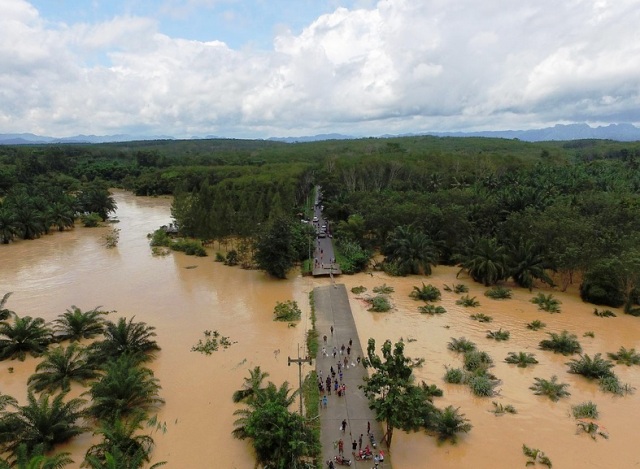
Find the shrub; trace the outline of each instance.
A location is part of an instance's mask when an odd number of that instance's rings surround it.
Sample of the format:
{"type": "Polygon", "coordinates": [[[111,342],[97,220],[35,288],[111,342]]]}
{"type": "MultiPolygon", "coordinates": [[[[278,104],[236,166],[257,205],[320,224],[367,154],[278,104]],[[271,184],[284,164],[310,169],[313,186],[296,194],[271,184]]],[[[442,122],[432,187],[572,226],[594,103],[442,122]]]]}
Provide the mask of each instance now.
{"type": "Polygon", "coordinates": [[[598,415],[597,405],[590,401],[573,406],[571,407],[573,418],[580,419],[586,418],[593,419],[597,419],[599,414],[598,415]]]}
{"type": "Polygon", "coordinates": [[[505,330],[500,329],[496,331],[488,331],[487,336],[485,337],[493,339],[497,341],[503,341],[508,340],[510,336],[510,332],[505,330]]]}
{"type": "Polygon", "coordinates": [[[494,299],[510,299],[512,296],[512,292],[509,288],[501,286],[494,286],[485,292],[485,296],[494,299]]]}
{"type": "Polygon", "coordinates": [[[455,384],[459,384],[463,383],[464,379],[464,371],[459,368],[450,368],[446,367],[446,372],[444,377],[444,381],[448,383],[455,384]]]}
{"type": "Polygon", "coordinates": [[[229,348],[232,344],[238,342],[231,342],[229,337],[223,336],[216,330],[212,331],[206,329],[204,332],[205,339],[199,339],[198,343],[190,349],[191,351],[198,352],[208,355],[210,355],[221,347],[225,349],[229,348]]]}
{"type": "Polygon", "coordinates": [[[535,320],[527,324],[527,327],[528,329],[536,331],[546,327],[546,324],[543,322],[539,320],[535,320]]]}
{"type": "Polygon", "coordinates": [[[611,361],[601,358],[601,354],[597,352],[592,359],[588,354],[580,355],[580,359],[573,359],[567,363],[569,366],[569,373],[578,374],[590,379],[598,379],[615,375],[613,374],[612,369],[614,365],[611,361]]]}
{"type": "Polygon", "coordinates": [[[614,353],[608,353],[609,358],[615,361],[619,364],[624,364],[628,366],[635,365],[640,365],[640,354],[637,353],[633,347],[628,351],[625,347],[621,346],[618,352],[614,353]]]}
{"type": "Polygon", "coordinates": [[[469,378],[467,382],[473,394],[480,397],[490,397],[496,394],[494,388],[499,384],[499,380],[492,379],[486,375],[481,374],[479,375],[475,375],[469,378]]]}
{"type": "Polygon", "coordinates": [[[606,318],[607,317],[616,317],[616,314],[612,312],[613,311],[607,309],[601,311],[596,308],[594,310],[594,315],[600,317],[606,318]]]}
{"type": "Polygon", "coordinates": [[[475,297],[469,297],[469,295],[465,295],[455,302],[458,306],[459,305],[466,307],[478,307],[480,304],[476,299],[475,297]]]}
{"type": "Polygon", "coordinates": [[[548,397],[554,402],[559,400],[560,398],[569,396],[571,394],[565,389],[570,386],[565,383],[557,383],[557,376],[554,375],[548,380],[536,377],[533,385],[529,389],[533,390],[535,395],[543,395],[548,397]]]}
{"type": "Polygon", "coordinates": [[[302,313],[296,301],[289,300],[283,303],[277,301],[274,310],[275,320],[280,321],[295,321],[300,319],[302,313]]]}
{"type": "Polygon", "coordinates": [[[538,309],[552,313],[560,313],[560,306],[561,302],[555,298],[554,298],[553,294],[546,295],[542,293],[538,293],[538,295],[530,300],[533,303],[538,305],[538,309]]]}
{"type": "Polygon", "coordinates": [[[227,253],[227,255],[225,261],[224,260],[225,265],[230,266],[234,266],[238,265],[239,261],[239,258],[238,253],[236,250],[232,250],[227,253]]]}
{"type": "Polygon", "coordinates": [[[337,255],[342,273],[350,275],[363,271],[369,263],[370,255],[366,250],[362,249],[358,243],[350,241],[341,241],[337,246],[337,255]]]}
{"type": "Polygon", "coordinates": [[[386,296],[380,295],[367,300],[371,306],[368,311],[375,312],[386,312],[391,309],[391,305],[389,301],[386,296]]]}
{"type": "Polygon", "coordinates": [[[464,353],[476,350],[476,345],[464,337],[458,339],[454,338],[448,343],[448,349],[460,353],[464,353]]]}
{"type": "Polygon", "coordinates": [[[85,214],[81,215],[81,221],[84,227],[98,227],[102,221],[102,219],[98,213],[92,212],[93,213],[85,214]]]}
{"type": "Polygon", "coordinates": [[[455,284],[451,286],[445,284],[443,287],[444,290],[448,292],[453,292],[457,294],[469,292],[467,291],[469,290],[467,286],[463,284],[455,284]]]}
{"type": "Polygon", "coordinates": [[[580,288],[580,296],[583,301],[599,305],[603,305],[613,307],[619,307],[623,305],[625,301],[625,295],[618,281],[615,272],[616,264],[605,261],[597,264],[586,273],[580,288]]]}
{"type": "Polygon", "coordinates": [[[484,323],[492,322],[493,318],[483,313],[476,313],[478,314],[474,314],[470,315],[470,318],[479,322],[484,323]]]}
{"type": "Polygon", "coordinates": [[[512,414],[517,414],[517,411],[514,406],[509,404],[504,406],[501,404],[494,401],[493,400],[492,404],[494,407],[490,412],[494,413],[496,416],[503,415],[507,413],[512,414]]]}
{"type": "Polygon", "coordinates": [[[543,451],[535,448],[530,448],[523,444],[522,449],[525,456],[529,458],[529,461],[526,462],[525,466],[535,465],[538,462],[550,468],[552,467],[552,463],[550,459],[545,455],[543,451]]]}
{"type": "Polygon", "coordinates": [[[459,408],[454,408],[453,406],[449,406],[444,409],[437,411],[432,427],[433,431],[437,433],[439,441],[444,441],[448,439],[453,443],[455,443],[458,433],[466,433],[471,430],[472,426],[462,413],[459,413],[459,408]]]}
{"type": "Polygon", "coordinates": [[[565,355],[569,355],[582,352],[581,344],[579,343],[575,334],[571,334],[564,330],[561,334],[553,333],[548,333],[550,339],[542,340],[539,344],[540,348],[544,350],[548,350],[565,355]]]}
{"type": "Polygon", "coordinates": [[[619,379],[616,375],[612,374],[611,376],[604,377],[599,380],[599,386],[602,391],[622,396],[622,395],[629,394],[633,393],[634,388],[628,384],[624,384],[620,383],[619,379]]]}
{"type": "Polygon", "coordinates": [[[537,364],[539,363],[532,353],[520,352],[517,353],[513,352],[509,352],[508,356],[505,358],[505,362],[511,364],[516,364],[518,367],[525,368],[530,365],[537,364]]]}
{"type": "Polygon", "coordinates": [[[395,291],[393,286],[387,286],[386,283],[382,285],[374,287],[373,290],[374,293],[383,294],[389,294],[394,292],[395,291]]]}
{"type": "Polygon", "coordinates": [[[432,285],[425,285],[423,282],[421,287],[414,286],[412,291],[409,296],[415,300],[431,301],[435,301],[440,300],[441,296],[440,290],[436,287],[432,285]]]}
{"type": "Polygon", "coordinates": [[[595,332],[593,331],[585,331],[587,332],[583,333],[583,337],[586,337],[595,338],[595,332]]]}
{"type": "Polygon", "coordinates": [[[226,260],[224,255],[220,252],[216,252],[215,257],[215,262],[223,262],[224,264],[225,260],[226,260]]]}
{"type": "Polygon", "coordinates": [[[187,255],[194,255],[200,257],[206,257],[207,255],[206,251],[201,242],[197,240],[180,240],[175,242],[171,245],[171,249],[183,252],[187,255]]]}
{"type": "Polygon", "coordinates": [[[433,315],[437,315],[446,313],[446,309],[443,307],[430,304],[426,304],[428,305],[420,306],[418,309],[419,312],[423,314],[433,315]]]}
{"type": "Polygon", "coordinates": [[[465,352],[464,357],[464,369],[470,372],[476,373],[478,372],[483,373],[487,371],[493,365],[493,361],[489,355],[485,352],[476,350],[465,352]]]}
{"type": "Polygon", "coordinates": [[[361,285],[360,286],[356,286],[351,288],[351,292],[355,294],[360,294],[366,291],[367,289],[367,288],[361,285]]]}
{"type": "Polygon", "coordinates": [[[146,236],[150,239],[150,246],[154,247],[159,246],[170,247],[172,242],[171,238],[169,236],[166,231],[160,228],[156,230],[151,234],[146,236]]]}

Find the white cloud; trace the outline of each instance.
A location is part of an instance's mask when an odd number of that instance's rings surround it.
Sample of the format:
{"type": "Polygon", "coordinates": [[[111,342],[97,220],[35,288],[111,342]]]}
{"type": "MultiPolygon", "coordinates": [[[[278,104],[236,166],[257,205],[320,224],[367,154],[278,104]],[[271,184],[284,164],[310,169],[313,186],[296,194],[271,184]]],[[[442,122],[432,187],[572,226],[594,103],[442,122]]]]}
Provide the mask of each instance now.
{"type": "MultiPolygon", "coordinates": [[[[230,48],[222,41],[190,41],[161,35],[154,19],[124,15],[99,24],[47,24],[29,3],[19,0],[0,0],[0,133],[30,131],[55,135],[133,132],[182,136],[214,134],[236,136],[298,135],[330,131],[354,134],[377,134],[431,130],[487,128],[523,128],[576,120],[602,122],[619,115],[640,123],[640,11],[635,0],[573,0],[569,1],[529,0],[519,2],[460,0],[399,0],[363,1],[361,9],[336,8],[334,12],[319,17],[301,32],[279,31],[270,51],[230,48]]],[[[213,0],[192,0],[186,6],[204,8],[217,3],[213,0]]],[[[178,4],[172,1],[164,3],[167,9],[178,4]]]]}

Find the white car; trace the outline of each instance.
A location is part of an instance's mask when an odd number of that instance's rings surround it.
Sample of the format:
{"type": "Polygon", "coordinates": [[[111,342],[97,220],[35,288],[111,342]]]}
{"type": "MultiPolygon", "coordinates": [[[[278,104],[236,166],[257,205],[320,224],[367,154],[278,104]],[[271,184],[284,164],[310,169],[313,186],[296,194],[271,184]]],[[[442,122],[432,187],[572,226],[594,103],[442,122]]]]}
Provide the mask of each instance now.
{"type": "Polygon", "coordinates": [[[313,222],[316,223],[319,221],[317,216],[314,216],[313,218],[313,222]]]}

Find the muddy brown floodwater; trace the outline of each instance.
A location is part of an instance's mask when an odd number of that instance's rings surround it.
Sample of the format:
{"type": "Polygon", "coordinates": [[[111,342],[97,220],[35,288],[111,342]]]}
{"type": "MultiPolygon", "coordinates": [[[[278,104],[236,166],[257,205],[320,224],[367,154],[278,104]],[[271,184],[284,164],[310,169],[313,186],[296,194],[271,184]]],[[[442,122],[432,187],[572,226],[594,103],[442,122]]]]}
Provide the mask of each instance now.
{"type": "MultiPolygon", "coordinates": [[[[313,287],[328,283],[328,279],[313,280],[293,274],[288,281],[273,281],[260,272],[232,268],[213,262],[214,249],[207,258],[194,258],[176,252],[164,257],[153,257],[145,235],[170,220],[170,199],[142,198],[115,190],[121,233],[118,248],[106,250],[100,239],[109,228],[83,229],[49,235],[35,241],[0,246],[0,293],[14,291],[7,306],[21,315],[41,316],[50,321],[74,304],[84,310],[99,306],[114,311],[112,320],[123,315],[155,326],[162,349],[152,367],[162,386],[162,397],[167,401],[157,414],[166,431],[154,430],[152,435],[156,443],[152,461],[167,460],[169,468],[252,468],[254,460],[248,443],[231,438],[236,407],[230,399],[252,367],[260,365],[277,385],[285,380],[297,387],[297,367],[287,367],[287,356],[296,356],[298,344],[303,348],[308,323],[308,294],[313,287]],[[295,299],[306,313],[297,328],[271,321],[275,302],[295,299]],[[190,351],[206,330],[216,330],[236,343],[231,347],[208,356],[190,351]]],[[[541,312],[529,301],[533,294],[516,288],[513,300],[494,301],[484,296],[485,289],[465,278],[455,279],[456,268],[438,267],[431,277],[392,278],[380,273],[340,277],[348,289],[359,284],[371,288],[384,283],[395,287],[391,297],[395,309],[389,313],[369,313],[361,299],[350,293],[351,305],[362,344],[371,336],[380,344],[386,339],[406,339],[406,355],[427,360],[415,373],[418,379],[439,385],[446,393],[435,404],[458,406],[475,427],[455,445],[438,445],[434,438],[418,433],[395,432],[392,452],[395,469],[435,468],[506,468],[525,467],[522,444],[543,450],[557,467],[631,468],[640,465],[640,453],[635,446],[637,418],[640,413],[639,393],[618,398],[601,392],[596,384],[566,372],[569,358],[536,349],[548,331],[558,332],[565,329],[577,334],[586,354],[614,352],[621,346],[640,349],[640,320],[617,312],[617,318],[599,318],[593,315],[593,306],[581,302],[575,293],[553,292],[562,302],[560,315],[541,312]],[[464,335],[492,356],[496,365],[491,371],[502,381],[496,398],[475,398],[465,386],[445,384],[442,379],[446,365],[460,367],[461,359],[447,349],[447,341],[464,335]],[[471,310],[454,304],[458,295],[442,291],[446,314],[433,317],[420,314],[408,293],[423,281],[442,289],[444,284],[465,283],[482,305],[471,310]],[[607,440],[576,433],[575,421],[570,415],[571,405],[591,400],[599,406],[600,422],[611,435],[607,440]],[[550,378],[553,374],[570,385],[571,397],[555,403],[528,390],[535,377],[550,378]],[[502,362],[510,351],[533,352],[541,363],[525,370],[502,362]],[[497,417],[489,412],[492,401],[515,406],[519,414],[497,417]],[[502,327],[512,334],[506,343],[486,339],[486,331],[502,327]],[[483,324],[468,319],[473,312],[483,312],[494,317],[493,323],[483,324]],[[524,324],[538,318],[548,325],[543,331],[529,331],[524,324]],[[594,331],[595,338],[583,337],[586,331],[594,331]]],[[[25,401],[27,380],[39,360],[0,362],[0,391],[25,401]]],[[[640,367],[615,366],[621,381],[640,389],[640,367]]],[[[78,465],[92,440],[88,434],[67,445],[78,465]]]]}

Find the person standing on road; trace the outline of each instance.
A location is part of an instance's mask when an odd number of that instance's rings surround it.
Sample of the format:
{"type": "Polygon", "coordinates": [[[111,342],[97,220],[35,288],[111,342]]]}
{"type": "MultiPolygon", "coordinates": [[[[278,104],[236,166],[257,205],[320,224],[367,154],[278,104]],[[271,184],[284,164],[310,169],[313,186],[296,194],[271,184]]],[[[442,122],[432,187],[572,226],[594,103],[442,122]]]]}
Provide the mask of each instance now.
{"type": "Polygon", "coordinates": [[[362,450],[362,444],[363,438],[363,434],[361,434],[358,440],[358,449],[361,450],[362,450]]]}
{"type": "Polygon", "coordinates": [[[343,419],[342,423],[341,424],[341,430],[344,434],[345,433],[347,425],[347,423],[346,419],[343,419]]]}
{"type": "Polygon", "coordinates": [[[344,454],[344,443],[342,439],[341,438],[338,442],[338,451],[341,456],[344,454]]]}

